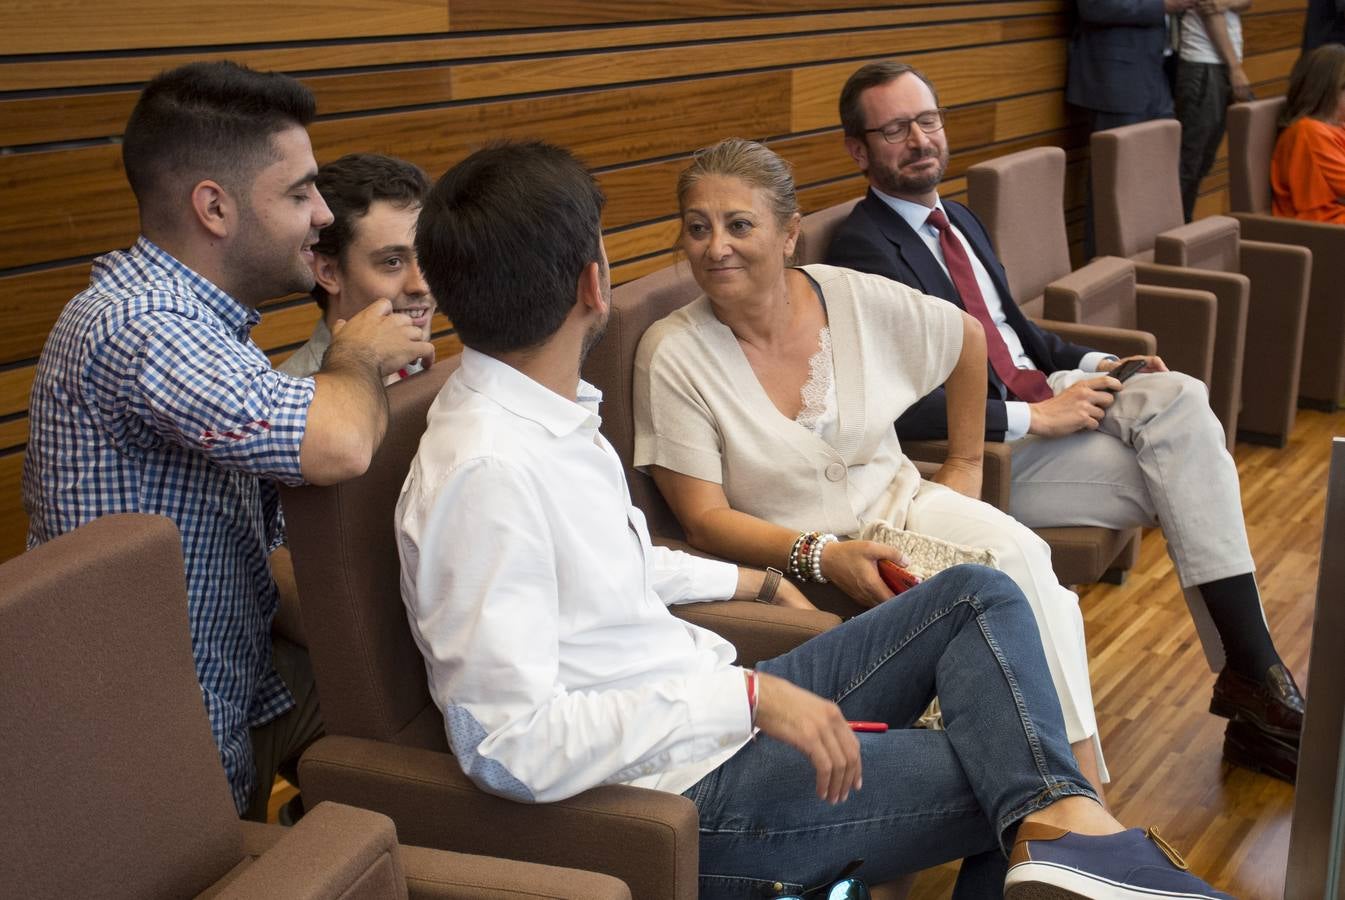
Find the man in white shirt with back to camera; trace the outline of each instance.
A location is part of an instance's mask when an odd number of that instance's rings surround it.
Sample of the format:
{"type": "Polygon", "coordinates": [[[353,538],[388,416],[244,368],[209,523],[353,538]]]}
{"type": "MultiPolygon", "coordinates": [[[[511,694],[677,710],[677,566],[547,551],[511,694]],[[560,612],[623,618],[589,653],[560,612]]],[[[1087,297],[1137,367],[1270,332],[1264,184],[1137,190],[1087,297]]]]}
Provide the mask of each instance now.
{"type": "Polygon", "coordinates": [[[583,357],[601,336],[611,306],[608,268],[599,227],[603,196],[581,164],[560,148],[535,143],[494,146],[477,152],[444,175],[428,196],[417,229],[417,251],[431,288],[465,344],[461,365],[436,398],[396,509],[403,597],[456,760],[481,790],[520,802],[549,802],[611,783],[686,794],[699,808],[701,897],[755,896],[777,882],[789,893],[827,881],[853,859],[862,859],[861,877],[877,882],[962,857],[957,896],[1225,897],[1174,865],[1175,852],[1110,818],[1075,765],[1032,612],[1017,586],[1004,574],[974,565],[954,568],[752,670],[732,665],[737,652],[725,639],[669,615],[668,604],[751,596],[806,607],[795,588],[756,571],[652,546],[642,513],[631,505],[622,463],[599,429],[598,392],[579,378],[583,357]],[[910,728],[937,692],[947,730],[910,728]],[[851,720],[885,723],[891,730],[856,734],[851,720]]]}

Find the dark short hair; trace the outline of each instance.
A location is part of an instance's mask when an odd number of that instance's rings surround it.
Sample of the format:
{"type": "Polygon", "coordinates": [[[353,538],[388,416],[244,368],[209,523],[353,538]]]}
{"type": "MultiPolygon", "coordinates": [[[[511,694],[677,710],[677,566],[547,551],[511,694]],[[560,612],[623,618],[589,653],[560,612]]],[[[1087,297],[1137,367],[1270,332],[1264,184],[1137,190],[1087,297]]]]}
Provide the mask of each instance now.
{"type": "Polygon", "coordinates": [[[577,284],[586,266],[602,259],[600,225],[605,196],[581,162],[566,150],[543,142],[497,143],[478,151],[445,172],[424,202],[417,227],[416,246],[420,267],[441,310],[448,316],[465,345],[488,354],[533,349],[557,332],[574,304],[577,284]]]}
{"type": "Polygon", "coordinates": [[[1285,107],[1280,120],[1281,127],[1285,127],[1300,118],[1309,117],[1325,120],[1332,118],[1339,102],[1341,92],[1345,87],[1345,45],[1329,43],[1318,47],[1309,53],[1301,55],[1291,72],[1285,107]]]}
{"type": "MultiPolygon", "coordinates": [[[[399,208],[419,206],[430,189],[428,179],[421,168],[410,162],[379,154],[349,154],[319,168],[316,186],[333,214],[333,222],[321,230],[314,251],[343,260],[345,250],[352,239],[357,220],[364,216],[375,201],[386,201],[399,208]]],[[[316,282],[311,293],[318,305],[325,310],[328,298],[326,290],[316,282]]]]}
{"type": "Polygon", "coordinates": [[[134,107],[125,130],[122,149],[124,167],[143,216],[165,213],[176,186],[210,178],[235,191],[250,185],[259,170],[277,158],[270,137],[292,126],[306,126],[315,116],[316,103],[311,92],[296,80],[284,74],[258,72],[228,61],[191,63],[159,74],[147,84],[134,107]]]}
{"type": "Polygon", "coordinates": [[[844,135],[862,140],[867,127],[860,101],[863,91],[887,84],[906,74],[911,74],[918,78],[929,88],[937,103],[937,92],[932,83],[924,74],[910,65],[890,60],[885,60],[864,65],[850,76],[842,89],[839,100],[839,111],[844,135]]]}

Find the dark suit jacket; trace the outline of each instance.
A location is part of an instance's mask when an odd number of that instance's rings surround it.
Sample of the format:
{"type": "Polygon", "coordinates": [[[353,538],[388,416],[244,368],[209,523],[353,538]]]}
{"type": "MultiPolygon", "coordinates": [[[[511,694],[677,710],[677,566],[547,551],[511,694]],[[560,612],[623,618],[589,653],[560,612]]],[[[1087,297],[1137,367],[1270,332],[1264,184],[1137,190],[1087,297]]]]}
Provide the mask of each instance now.
{"type": "Polygon", "coordinates": [[[1304,23],[1302,46],[1302,53],[1307,53],[1325,43],[1345,43],[1345,0],[1308,0],[1307,12],[1304,23]]]}
{"type": "MultiPolygon", "coordinates": [[[[886,276],[966,309],[947,274],[917,233],[871,190],[838,228],[826,256],[827,263],[886,276]]],[[[1005,316],[1035,365],[1045,373],[1077,368],[1083,356],[1092,349],[1065,341],[1035,325],[1023,315],[1011,297],[1005,274],[983,226],[970,210],[958,203],[944,199],[943,206],[951,222],[964,234],[990,275],[1004,303],[1005,316]]],[[[909,439],[946,439],[947,425],[945,390],[942,386],[912,406],[896,423],[899,436],[909,439]]],[[[1006,389],[991,367],[987,395],[986,440],[1003,441],[1007,426],[1005,403],[1006,389]]]]}
{"type": "Polygon", "coordinates": [[[1158,117],[1171,116],[1171,94],[1163,64],[1167,32],[1163,0],[1076,0],[1077,19],[1069,43],[1066,100],[1074,105],[1103,112],[1158,117]]]}

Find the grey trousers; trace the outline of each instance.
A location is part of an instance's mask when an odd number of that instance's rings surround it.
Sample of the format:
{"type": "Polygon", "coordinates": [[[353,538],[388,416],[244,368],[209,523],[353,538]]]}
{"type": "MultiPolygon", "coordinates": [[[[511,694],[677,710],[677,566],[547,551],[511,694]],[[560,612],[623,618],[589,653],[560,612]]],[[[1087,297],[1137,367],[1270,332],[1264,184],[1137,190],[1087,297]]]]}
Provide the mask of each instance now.
{"type": "Polygon", "coordinates": [[[282,772],[293,781],[294,771],[286,764],[295,764],[305,748],[324,733],[315,682],[306,649],[278,635],[273,637],[273,666],[293,695],[296,705],[281,716],[250,730],[256,779],[248,810],[242,815],[245,820],[266,822],[269,800],[276,775],[282,772]]]}
{"type": "MultiPolygon", "coordinates": [[[[1226,448],[1223,429],[1208,406],[1208,388],[1197,380],[1180,373],[1140,374],[1127,381],[1096,431],[1085,431],[1054,439],[1030,435],[1012,443],[1011,515],[1030,527],[1095,526],[1115,529],[1159,525],[1164,531],[1169,551],[1212,670],[1223,668],[1223,648],[1196,585],[1254,571],[1241,505],[1237,468],[1226,448]]],[[[1056,393],[1095,373],[1055,372],[1048,378],[1056,393]]]]}

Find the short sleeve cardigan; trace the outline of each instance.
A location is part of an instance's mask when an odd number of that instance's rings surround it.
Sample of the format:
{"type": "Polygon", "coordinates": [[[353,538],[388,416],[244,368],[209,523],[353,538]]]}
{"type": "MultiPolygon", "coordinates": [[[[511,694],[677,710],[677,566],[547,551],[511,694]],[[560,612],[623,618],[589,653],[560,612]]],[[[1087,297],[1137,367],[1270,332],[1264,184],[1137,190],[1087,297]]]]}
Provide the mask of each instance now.
{"type": "Polygon", "coordinates": [[[856,536],[865,522],[880,517],[900,527],[919,484],[919,473],[903,454],[892,424],[906,409],[945,381],[961,355],[962,313],[957,307],[885,278],[830,266],[802,267],[823,292],[832,342],[840,426],[834,446],[777,410],[762,387],[731,330],[716,318],[709,300],[703,296],[650,327],[639,345],[634,372],[635,466],[657,466],[721,485],[732,508],[795,530],[817,530],[856,536]]]}

